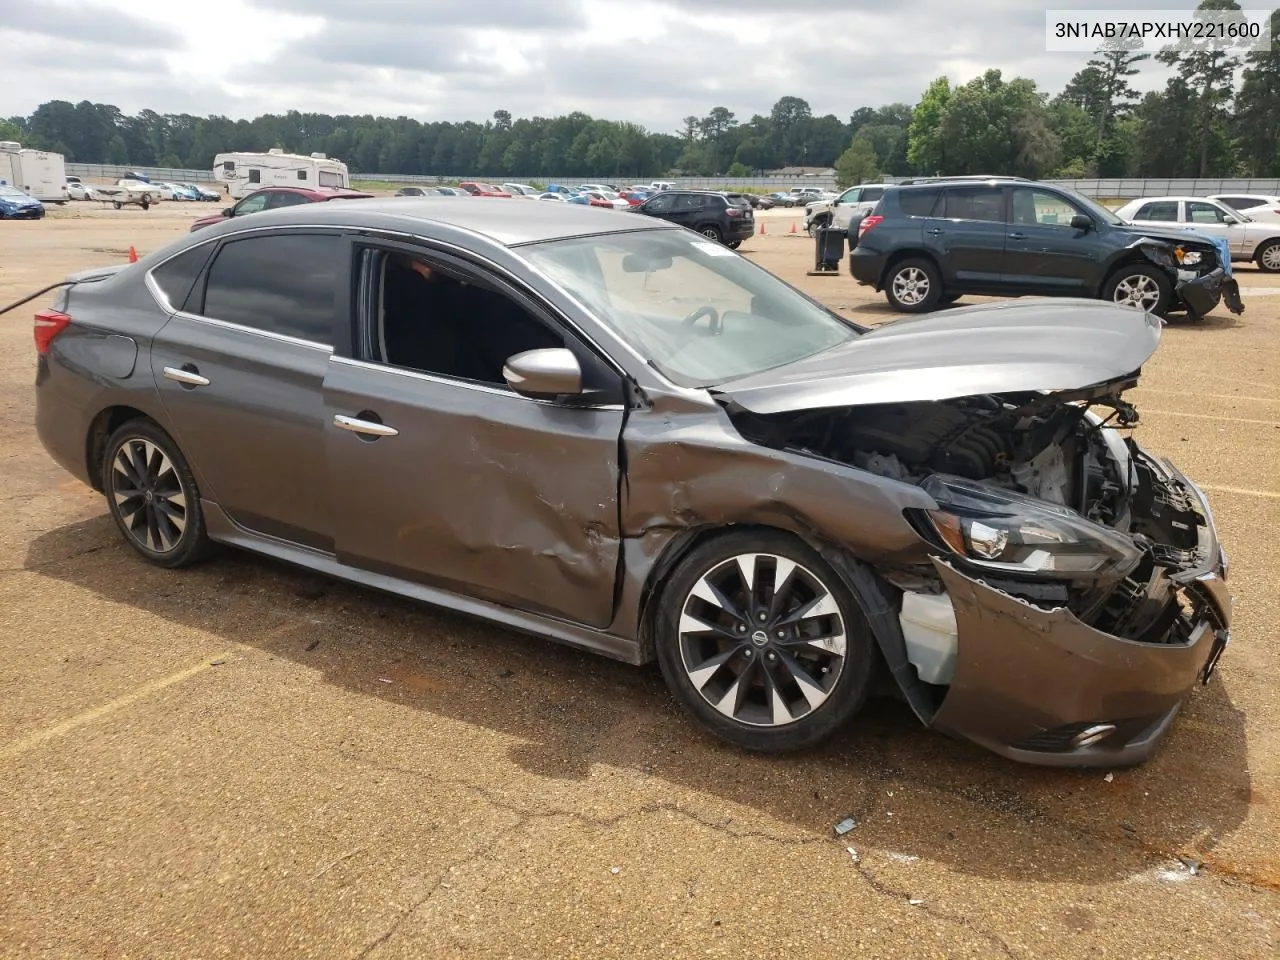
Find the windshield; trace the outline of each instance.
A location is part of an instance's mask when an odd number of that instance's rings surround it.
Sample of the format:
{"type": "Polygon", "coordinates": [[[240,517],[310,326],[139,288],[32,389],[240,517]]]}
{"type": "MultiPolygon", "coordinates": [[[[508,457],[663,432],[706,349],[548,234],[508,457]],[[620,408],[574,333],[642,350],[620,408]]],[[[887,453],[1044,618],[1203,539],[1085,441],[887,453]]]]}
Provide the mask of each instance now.
{"type": "Polygon", "coordinates": [[[1094,200],[1068,188],[1057,188],[1093,217],[1111,225],[1117,225],[1125,223],[1113,211],[1094,200]]]}
{"type": "Polygon", "coordinates": [[[8,185],[0,185],[0,196],[24,197],[27,195],[15,187],[8,185]]]}
{"type": "Polygon", "coordinates": [[[706,387],[774,368],[821,353],[866,332],[797,292],[765,270],[723,246],[682,230],[646,230],[543,242],[522,247],[520,252],[533,266],[579,298],[605,324],[630,343],[663,375],[680,386],[706,387]]]}

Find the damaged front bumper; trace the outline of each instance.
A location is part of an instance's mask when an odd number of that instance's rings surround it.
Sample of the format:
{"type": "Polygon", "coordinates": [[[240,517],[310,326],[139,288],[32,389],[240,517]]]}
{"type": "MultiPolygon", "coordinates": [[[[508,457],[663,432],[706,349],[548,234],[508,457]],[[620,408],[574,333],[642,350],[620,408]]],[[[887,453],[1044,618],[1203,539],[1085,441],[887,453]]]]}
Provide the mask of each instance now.
{"type": "Polygon", "coordinates": [[[958,638],[954,676],[930,726],[1018,761],[1061,767],[1122,766],[1141,763],[1152,755],[1197,681],[1207,683],[1230,636],[1231,602],[1226,583],[1226,558],[1218,543],[1211,512],[1201,491],[1166,461],[1159,462],[1168,482],[1180,487],[1196,503],[1205,523],[1199,528],[1198,563],[1170,575],[1182,609],[1184,635],[1168,635],[1163,642],[1139,642],[1111,635],[1084,623],[1065,608],[1045,609],[983,583],[939,557],[933,561],[954,606],[958,638]]]}
{"type": "Polygon", "coordinates": [[[1242,313],[1244,308],[1237,281],[1226,273],[1221,266],[1195,279],[1180,279],[1175,287],[1175,293],[1193,319],[1200,319],[1211,311],[1221,303],[1225,303],[1229,311],[1237,315],[1242,313]]]}

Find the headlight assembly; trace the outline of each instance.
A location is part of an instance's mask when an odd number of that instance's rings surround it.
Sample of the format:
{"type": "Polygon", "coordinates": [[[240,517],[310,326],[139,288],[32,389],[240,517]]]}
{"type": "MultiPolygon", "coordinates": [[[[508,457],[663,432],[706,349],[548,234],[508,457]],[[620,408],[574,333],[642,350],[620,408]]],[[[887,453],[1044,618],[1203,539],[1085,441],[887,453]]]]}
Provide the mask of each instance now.
{"type": "Polygon", "coordinates": [[[1187,266],[1192,266],[1201,263],[1203,256],[1201,252],[1195,251],[1188,251],[1181,247],[1176,247],[1174,253],[1179,264],[1187,266]]]}
{"type": "Polygon", "coordinates": [[[1006,574],[1074,580],[1121,577],[1132,569],[1142,557],[1142,551],[1128,536],[1090,521],[1064,507],[993,486],[949,475],[932,475],[921,485],[941,507],[926,514],[940,542],[972,565],[1006,574]]]}

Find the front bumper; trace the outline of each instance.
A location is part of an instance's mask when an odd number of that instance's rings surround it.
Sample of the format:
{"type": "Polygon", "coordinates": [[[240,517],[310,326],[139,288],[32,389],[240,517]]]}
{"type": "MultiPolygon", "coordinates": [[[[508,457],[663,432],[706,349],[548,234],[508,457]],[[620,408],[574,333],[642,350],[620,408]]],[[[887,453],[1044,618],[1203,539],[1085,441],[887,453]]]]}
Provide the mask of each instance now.
{"type": "Polygon", "coordinates": [[[1175,293],[1185,306],[1192,317],[1198,319],[1209,313],[1221,302],[1225,302],[1229,310],[1235,314],[1241,314],[1244,309],[1237,281],[1226,273],[1223,267],[1219,267],[1201,277],[1187,281],[1180,281],[1175,287],[1175,293]]]}
{"type": "Polygon", "coordinates": [[[1016,761],[1059,767],[1123,766],[1145,762],[1155,751],[1197,681],[1207,683],[1230,637],[1231,602],[1226,583],[1226,557],[1219,546],[1211,512],[1202,492],[1166,460],[1158,463],[1168,482],[1179,487],[1196,503],[1205,523],[1199,528],[1199,564],[1170,576],[1187,613],[1189,631],[1184,639],[1169,635],[1163,643],[1133,641],[1102,632],[1082,622],[1065,608],[1046,610],[970,577],[939,557],[933,561],[954,606],[958,636],[955,676],[930,726],[1016,761]]]}

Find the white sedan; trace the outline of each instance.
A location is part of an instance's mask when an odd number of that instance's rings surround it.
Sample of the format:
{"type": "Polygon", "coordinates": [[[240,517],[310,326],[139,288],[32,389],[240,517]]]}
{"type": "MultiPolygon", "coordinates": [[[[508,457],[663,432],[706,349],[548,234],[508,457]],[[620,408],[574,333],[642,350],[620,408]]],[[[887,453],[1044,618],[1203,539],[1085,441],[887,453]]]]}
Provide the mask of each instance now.
{"type": "Polygon", "coordinates": [[[1182,226],[1207,236],[1227,239],[1233,261],[1255,261],[1260,269],[1267,272],[1280,272],[1280,222],[1259,222],[1216,200],[1199,197],[1158,197],[1134,199],[1114,212],[1121,219],[1139,226],[1149,225],[1159,227],[1182,226]]]}
{"type": "Polygon", "coordinates": [[[70,181],[65,185],[69,200],[91,200],[95,199],[93,188],[91,186],[80,181],[70,181]]]}
{"type": "Polygon", "coordinates": [[[1272,195],[1250,194],[1240,194],[1226,194],[1210,195],[1208,199],[1215,200],[1226,205],[1256,221],[1280,223],[1280,197],[1272,195]]]}

